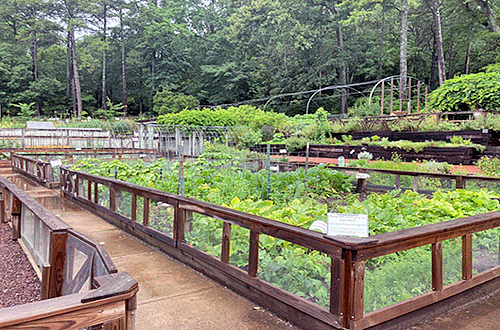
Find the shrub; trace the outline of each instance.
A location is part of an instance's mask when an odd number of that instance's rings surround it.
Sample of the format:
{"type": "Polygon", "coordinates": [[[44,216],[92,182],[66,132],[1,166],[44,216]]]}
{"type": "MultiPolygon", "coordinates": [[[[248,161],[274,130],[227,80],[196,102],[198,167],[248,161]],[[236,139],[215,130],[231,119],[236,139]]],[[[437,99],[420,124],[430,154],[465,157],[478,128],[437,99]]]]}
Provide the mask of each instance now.
{"type": "Polygon", "coordinates": [[[477,163],[477,166],[482,173],[482,174],[486,176],[490,176],[499,177],[500,175],[500,159],[498,158],[492,158],[487,156],[483,156],[477,163]]]}
{"type": "Polygon", "coordinates": [[[182,93],[174,93],[168,90],[163,90],[156,93],[153,98],[153,109],[156,113],[160,114],[173,113],[177,113],[187,108],[195,108],[199,106],[199,101],[195,97],[190,95],[186,95],[182,93]]]}
{"type": "Polygon", "coordinates": [[[479,108],[491,111],[496,110],[500,107],[500,73],[493,72],[489,73],[480,73],[460,76],[446,81],[441,87],[432,92],[429,96],[429,107],[440,112],[451,111],[470,111],[479,108]]]}
{"type": "Polygon", "coordinates": [[[307,144],[307,138],[300,136],[292,136],[286,140],[285,145],[288,152],[292,152],[303,149],[307,144]]]}

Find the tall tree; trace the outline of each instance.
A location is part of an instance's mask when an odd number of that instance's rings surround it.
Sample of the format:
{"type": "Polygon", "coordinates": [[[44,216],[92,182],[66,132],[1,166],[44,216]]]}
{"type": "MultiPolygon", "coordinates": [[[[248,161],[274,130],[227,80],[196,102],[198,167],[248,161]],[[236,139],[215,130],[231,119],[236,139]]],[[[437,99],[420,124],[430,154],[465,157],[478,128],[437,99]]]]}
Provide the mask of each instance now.
{"type": "Polygon", "coordinates": [[[440,87],[443,84],[446,78],[446,74],[444,61],[443,46],[442,34],[441,27],[441,22],[439,4],[439,0],[432,0],[432,11],[434,19],[434,31],[436,49],[438,65],[438,74],[440,87]]]}

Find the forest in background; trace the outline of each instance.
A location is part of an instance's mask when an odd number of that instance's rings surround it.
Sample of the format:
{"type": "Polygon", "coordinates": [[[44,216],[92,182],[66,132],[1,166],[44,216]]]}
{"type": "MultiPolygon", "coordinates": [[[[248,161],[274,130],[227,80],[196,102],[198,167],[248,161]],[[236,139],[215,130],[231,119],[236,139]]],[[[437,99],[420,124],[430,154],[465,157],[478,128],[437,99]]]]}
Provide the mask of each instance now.
{"type": "MultiPolygon", "coordinates": [[[[15,115],[23,108],[15,105],[33,103],[37,114],[48,117],[159,114],[176,107],[161,107],[168,102],[175,104],[179,111],[186,107],[213,106],[246,102],[258,106],[274,95],[312,90],[327,86],[364,82],[399,74],[417,77],[434,90],[443,80],[457,75],[482,71],[499,71],[498,47],[500,30],[496,17],[500,9],[497,2],[485,0],[378,0],[178,0],[174,1],[108,0],[1,0],[0,5],[0,110],[2,114],[15,115]]],[[[351,101],[344,91],[344,96],[326,93],[315,101],[331,113],[344,112],[351,101]]],[[[292,115],[303,112],[307,96],[297,96],[272,103],[272,109],[292,115]]]]}

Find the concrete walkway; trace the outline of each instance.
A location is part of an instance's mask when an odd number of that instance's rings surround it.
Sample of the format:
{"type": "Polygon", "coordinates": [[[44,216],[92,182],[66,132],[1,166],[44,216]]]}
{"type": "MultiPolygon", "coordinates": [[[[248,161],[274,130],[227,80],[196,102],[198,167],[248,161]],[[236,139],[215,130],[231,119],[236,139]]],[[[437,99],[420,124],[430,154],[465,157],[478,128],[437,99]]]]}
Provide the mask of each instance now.
{"type": "Polygon", "coordinates": [[[138,304],[136,326],[137,330],[172,329],[200,330],[235,329],[247,330],[256,329],[268,330],[275,329],[282,330],[298,329],[258,306],[199,273],[185,266],[156,249],[130,236],[98,217],[68,202],[62,201],[57,192],[38,186],[31,185],[17,175],[5,175],[26,191],[77,231],[102,244],[119,270],[127,272],[139,282],[138,304]]]}

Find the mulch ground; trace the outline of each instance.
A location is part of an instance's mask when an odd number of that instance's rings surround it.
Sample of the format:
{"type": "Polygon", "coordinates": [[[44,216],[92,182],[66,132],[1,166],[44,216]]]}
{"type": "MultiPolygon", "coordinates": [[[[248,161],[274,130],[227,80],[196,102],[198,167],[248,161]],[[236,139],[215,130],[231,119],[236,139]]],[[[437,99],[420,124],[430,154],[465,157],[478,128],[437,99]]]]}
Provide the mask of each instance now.
{"type": "Polygon", "coordinates": [[[12,240],[12,234],[11,227],[5,223],[0,223],[0,308],[20,305],[40,300],[41,292],[41,284],[33,268],[24,252],[18,242],[12,240]]]}

